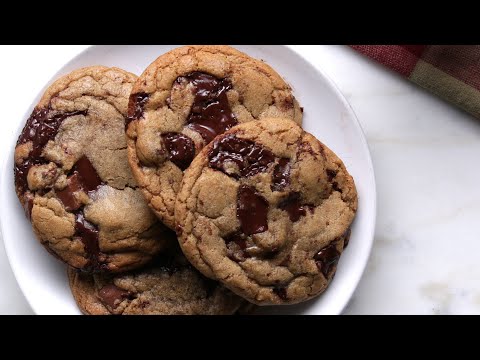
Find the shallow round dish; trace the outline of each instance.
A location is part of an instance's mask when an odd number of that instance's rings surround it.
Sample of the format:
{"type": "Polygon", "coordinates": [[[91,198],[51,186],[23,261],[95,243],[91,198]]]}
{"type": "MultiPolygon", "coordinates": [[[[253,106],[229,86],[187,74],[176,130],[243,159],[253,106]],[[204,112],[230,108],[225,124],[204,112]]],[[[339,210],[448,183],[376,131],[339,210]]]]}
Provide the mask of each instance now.
{"type": "MultiPolygon", "coordinates": [[[[374,174],[368,147],[362,130],[350,106],[331,80],[301,56],[300,51],[284,46],[235,46],[240,50],[256,58],[263,59],[284,77],[293,88],[295,95],[304,109],[304,128],[313,134],[340,156],[354,179],[357,187],[359,202],[358,212],[352,228],[352,233],[349,245],[341,257],[336,275],[328,289],[317,298],[299,305],[261,308],[259,313],[280,314],[339,314],[348,302],[358,283],[366,265],[373,241],[376,213],[376,198],[374,174]]],[[[33,108],[42,95],[43,89],[22,118],[17,119],[18,125],[15,137],[10,140],[9,152],[1,170],[0,201],[0,219],[6,251],[15,276],[28,302],[36,314],[80,314],[69,288],[66,273],[66,266],[47,253],[35,238],[30,225],[15,194],[13,180],[13,153],[17,138],[33,108]]],[[[151,46],[96,46],[88,48],[70,61],[51,79],[50,83],[60,76],[80,67],[95,65],[117,66],[139,75],[155,58],[176,46],[155,45],[151,46]]]]}

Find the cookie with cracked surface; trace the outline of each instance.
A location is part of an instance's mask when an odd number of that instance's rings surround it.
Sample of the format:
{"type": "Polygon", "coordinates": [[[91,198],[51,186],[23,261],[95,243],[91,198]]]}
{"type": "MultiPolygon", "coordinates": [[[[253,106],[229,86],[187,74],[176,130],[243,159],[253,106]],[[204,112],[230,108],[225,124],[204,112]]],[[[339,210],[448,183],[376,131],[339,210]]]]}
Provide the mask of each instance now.
{"type": "Polygon", "coordinates": [[[91,274],[81,273],[69,267],[68,273],[71,290],[79,307],[84,314],[91,315],[107,315],[111,314],[124,315],[229,315],[239,311],[244,312],[250,309],[246,301],[233,293],[218,283],[203,276],[188,263],[179,249],[177,254],[163,254],[154,260],[153,264],[146,268],[128,273],[115,275],[91,274]]]}
{"type": "Polygon", "coordinates": [[[234,292],[259,305],[296,303],[307,300],[323,292],[335,274],[337,263],[350,235],[350,227],[357,209],[357,195],[354,182],[342,162],[335,154],[312,135],[304,131],[292,121],[285,119],[266,119],[240,125],[219,136],[201,151],[186,172],[177,199],[175,213],[180,244],[189,261],[206,276],[218,280],[234,292]]]}
{"type": "Polygon", "coordinates": [[[238,124],[269,117],[280,117],[289,118],[301,125],[302,111],[293,95],[290,86],[268,65],[228,46],[188,46],[178,48],[163,55],[153,62],[138,79],[133,88],[129,104],[129,119],[127,123],[128,147],[129,160],[134,174],[149,204],[157,215],[167,226],[174,228],[174,209],[175,199],[185,170],[198,152],[216,136],[238,124]]]}
{"type": "Polygon", "coordinates": [[[170,231],[159,222],[146,203],[134,179],[128,164],[124,126],[130,91],[137,76],[120,69],[95,66],[76,70],[53,83],[46,91],[28,119],[15,147],[15,189],[38,238],[48,251],[75,268],[91,271],[107,271],[116,272],[136,268],[147,262],[171,240],[170,231]]]}

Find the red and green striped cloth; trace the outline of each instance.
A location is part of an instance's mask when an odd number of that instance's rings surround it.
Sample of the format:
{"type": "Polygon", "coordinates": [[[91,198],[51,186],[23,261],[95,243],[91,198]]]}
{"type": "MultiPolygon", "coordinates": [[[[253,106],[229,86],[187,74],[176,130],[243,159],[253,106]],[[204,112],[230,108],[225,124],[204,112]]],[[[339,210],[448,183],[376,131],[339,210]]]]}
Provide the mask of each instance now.
{"type": "Polygon", "coordinates": [[[480,45],[350,45],[353,49],[375,60],[421,86],[480,118],[480,45]]]}

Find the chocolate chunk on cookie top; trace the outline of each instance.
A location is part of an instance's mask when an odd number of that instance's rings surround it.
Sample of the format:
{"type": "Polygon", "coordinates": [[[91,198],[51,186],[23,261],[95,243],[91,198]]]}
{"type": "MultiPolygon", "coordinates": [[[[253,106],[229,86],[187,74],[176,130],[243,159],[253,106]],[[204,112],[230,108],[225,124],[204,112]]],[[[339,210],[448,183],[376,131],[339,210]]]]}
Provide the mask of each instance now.
{"type": "Polygon", "coordinates": [[[128,141],[128,156],[134,175],[142,190],[150,206],[161,220],[169,227],[174,228],[174,208],[175,200],[183,175],[197,153],[217,136],[240,124],[268,117],[278,117],[289,118],[301,125],[302,112],[289,86],[274,70],[264,63],[254,59],[228,46],[186,46],[174,50],[161,56],[149,66],[136,82],[133,88],[129,104],[128,118],[126,122],[128,141]]]}
{"type": "Polygon", "coordinates": [[[328,148],[289,119],[267,119],[242,124],[217,137],[199,153],[185,173],[176,202],[175,213],[180,243],[183,251],[192,264],[205,275],[221,282],[234,292],[259,305],[296,303],[307,300],[323,292],[335,274],[337,264],[350,235],[350,228],[357,209],[357,195],[354,182],[340,159],[328,148]]]}
{"type": "Polygon", "coordinates": [[[61,78],[49,87],[27,121],[15,147],[15,190],[40,242],[53,254],[75,268],[93,272],[116,272],[139,267],[161,250],[171,237],[149,209],[134,179],[128,164],[124,129],[129,97],[136,76],[120,69],[97,66],[77,70],[61,78]]]}
{"type": "Polygon", "coordinates": [[[71,289],[79,307],[83,313],[91,315],[108,315],[113,314],[120,315],[229,315],[244,308],[248,303],[218,283],[205,277],[192,267],[178,249],[177,254],[168,253],[156,258],[151,265],[141,270],[113,276],[98,274],[93,275],[78,272],[73,269],[68,270],[71,289]]]}

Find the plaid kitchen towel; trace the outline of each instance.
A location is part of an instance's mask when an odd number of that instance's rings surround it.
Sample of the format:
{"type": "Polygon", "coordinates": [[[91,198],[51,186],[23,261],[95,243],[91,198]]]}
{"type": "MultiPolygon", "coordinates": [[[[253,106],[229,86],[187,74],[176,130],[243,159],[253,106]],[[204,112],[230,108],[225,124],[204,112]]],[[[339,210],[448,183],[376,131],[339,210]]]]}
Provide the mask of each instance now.
{"type": "Polygon", "coordinates": [[[352,48],[393,70],[412,81],[480,118],[480,45],[351,45],[352,48]]]}

